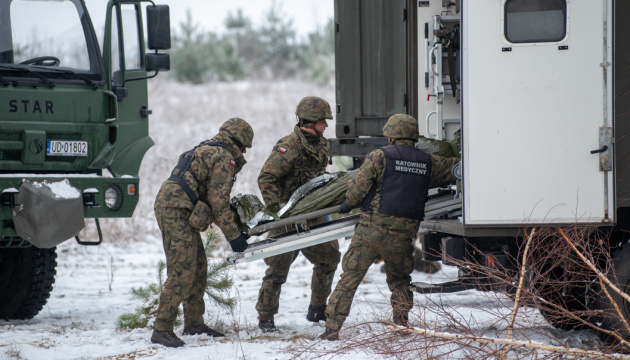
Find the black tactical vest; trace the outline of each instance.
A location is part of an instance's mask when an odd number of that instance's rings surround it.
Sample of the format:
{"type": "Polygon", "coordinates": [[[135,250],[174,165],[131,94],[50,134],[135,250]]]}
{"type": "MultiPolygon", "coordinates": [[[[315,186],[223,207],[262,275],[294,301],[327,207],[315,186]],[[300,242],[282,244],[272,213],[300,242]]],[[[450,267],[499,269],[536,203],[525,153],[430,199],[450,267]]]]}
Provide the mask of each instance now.
{"type": "MultiPolygon", "coordinates": [[[[419,149],[413,147],[396,145],[389,145],[379,148],[385,153],[386,163],[382,179],[381,194],[379,213],[413,220],[421,220],[424,216],[424,209],[428,194],[431,171],[431,159],[430,155],[419,149]]],[[[374,197],[375,184],[364,200],[363,208],[369,209],[367,201],[371,202],[374,197]]]]}
{"type": "MultiPolygon", "coordinates": [[[[197,148],[203,145],[214,146],[219,146],[228,149],[226,145],[220,142],[207,140],[188,151],[180,155],[178,164],[174,168],[168,180],[176,182],[180,185],[189,198],[192,204],[195,205],[199,199],[198,194],[195,193],[183,178],[183,176],[189,169],[195,157],[194,153],[197,148]]],[[[191,174],[199,186],[200,182],[192,171],[191,174]]]]}

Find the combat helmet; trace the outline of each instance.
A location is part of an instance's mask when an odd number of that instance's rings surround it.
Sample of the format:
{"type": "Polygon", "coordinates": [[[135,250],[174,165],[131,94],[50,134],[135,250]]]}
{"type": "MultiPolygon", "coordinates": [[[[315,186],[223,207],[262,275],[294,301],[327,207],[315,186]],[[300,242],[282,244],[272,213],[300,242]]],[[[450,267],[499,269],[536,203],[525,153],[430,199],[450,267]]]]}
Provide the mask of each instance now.
{"type": "Polygon", "coordinates": [[[333,119],[332,112],[329,103],[325,100],[319,97],[313,96],[307,96],[301,100],[297,106],[295,114],[299,119],[312,122],[316,122],[322,119],[333,119]]]}
{"type": "Polygon", "coordinates": [[[220,131],[226,133],[231,138],[247,148],[251,148],[254,136],[254,132],[251,126],[244,120],[240,118],[235,117],[227,120],[223,124],[220,128],[220,131]]]}
{"type": "Polygon", "coordinates": [[[419,137],[418,122],[415,118],[409,115],[405,114],[395,114],[390,117],[387,122],[383,128],[383,135],[389,138],[400,139],[408,139],[412,140],[417,141],[419,137]]]}

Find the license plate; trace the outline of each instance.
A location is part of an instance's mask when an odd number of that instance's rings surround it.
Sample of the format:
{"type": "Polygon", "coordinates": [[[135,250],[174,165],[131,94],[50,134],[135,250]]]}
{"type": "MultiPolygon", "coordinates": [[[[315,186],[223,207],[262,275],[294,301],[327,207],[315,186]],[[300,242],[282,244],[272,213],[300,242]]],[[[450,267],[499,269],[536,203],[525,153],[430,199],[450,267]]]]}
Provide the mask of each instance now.
{"type": "Polygon", "coordinates": [[[88,141],[75,141],[53,140],[48,140],[47,143],[46,156],[67,156],[84,157],[88,155],[88,141]]]}

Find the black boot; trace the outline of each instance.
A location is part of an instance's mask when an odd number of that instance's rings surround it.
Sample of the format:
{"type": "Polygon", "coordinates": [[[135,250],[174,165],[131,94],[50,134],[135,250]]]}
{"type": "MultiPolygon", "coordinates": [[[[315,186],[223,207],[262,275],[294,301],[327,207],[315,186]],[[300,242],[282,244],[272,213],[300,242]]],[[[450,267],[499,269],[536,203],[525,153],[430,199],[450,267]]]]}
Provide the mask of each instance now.
{"type": "Polygon", "coordinates": [[[154,329],[151,339],[151,342],[163,345],[167,347],[180,347],[185,345],[185,343],[175,335],[173,331],[159,331],[154,329]]]}
{"type": "Polygon", "coordinates": [[[264,332],[262,333],[276,332],[277,330],[276,325],[275,327],[274,320],[273,319],[269,320],[259,321],[259,328],[264,332]]]}
{"type": "Polygon", "coordinates": [[[393,320],[394,324],[401,326],[408,327],[408,316],[404,316],[404,315],[399,314],[393,316],[393,320]]]}
{"type": "Polygon", "coordinates": [[[202,324],[198,326],[185,327],[183,331],[183,335],[192,335],[205,334],[212,337],[224,337],[225,335],[208,327],[207,325],[203,324],[202,324]]]}
{"type": "Polygon", "coordinates": [[[322,306],[317,306],[309,305],[308,310],[306,317],[307,321],[313,322],[326,321],[325,310],[326,309],[326,305],[322,306]]]}
{"type": "Polygon", "coordinates": [[[334,330],[330,328],[326,327],[325,330],[325,332],[320,335],[319,338],[324,340],[333,341],[337,341],[339,340],[338,333],[339,335],[339,330],[334,330]]]}

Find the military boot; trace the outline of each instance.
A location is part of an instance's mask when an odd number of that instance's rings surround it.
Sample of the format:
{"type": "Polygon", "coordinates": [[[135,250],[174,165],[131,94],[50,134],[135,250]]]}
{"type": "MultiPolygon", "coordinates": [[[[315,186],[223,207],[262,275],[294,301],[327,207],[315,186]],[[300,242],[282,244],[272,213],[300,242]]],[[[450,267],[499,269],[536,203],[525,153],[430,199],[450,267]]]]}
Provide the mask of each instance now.
{"type": "Polygon", "coordinates": [[[306,317],[307,321],[314,322],[325,321],[326,317],[325,312],[326,306],[317,306],[309,305],[308,310],[306,317]]]}
{"type": "Polygon", "coordinates": [[[212,337],[224,337],[225,335],[208,327],[207,325],[203,324],[197,326],[185,327],[183,331],[183,335],[192,335],[205,334],[212,337]]]}
{"type": "Polygon", "coordinates": [[[408,316],[402,315],[403,314],[398,314],[393,316],[393,320],[394,324],[401,326],[408,327],[408,316]]]}
{"type": "Polygon", "coordinates": [[[273,319],[269,320],[259,321],[259,328],[264,332],[262,333],[276,332],[277,330],[276,325],[275,327],[274,320],[273,319]]]}
{"type": "Polygon", "coordinates": [[[160,331],[154,329],[150,342],[160,344],[167,347],[180,347],[185,345],[185,343],[175,335],[173,331],[160,331]]]}
{"type": "Polygon", "coordinates": [[[339,335],[339,330],[334,330],[330,328],[326,327],[325,332],[320,335],[319,338],[323,340],[333,341],[337,341],[339,340],[338,333],[339,335]]]}

